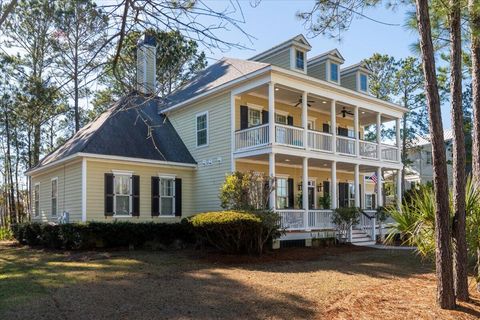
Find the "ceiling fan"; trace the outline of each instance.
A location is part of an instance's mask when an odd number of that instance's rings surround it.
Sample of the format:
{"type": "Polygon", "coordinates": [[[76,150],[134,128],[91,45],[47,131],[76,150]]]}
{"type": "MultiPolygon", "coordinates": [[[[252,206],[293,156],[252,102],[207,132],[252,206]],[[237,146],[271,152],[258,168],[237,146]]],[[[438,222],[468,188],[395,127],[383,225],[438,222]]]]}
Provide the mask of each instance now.
{"type": "MultiPolygon", "coordinates": [[[[302,102],[302,98],[299,98],[298,102],[293,106],[296,107],[300,105],[301,103],[302,105],[303,100],[302,102]]],[[[315,103],[315,101],[311,100],[307,100],[307,106],[310,107],[311,107],[311,104],[309,103],[315,103]]]]}
{"type": "Polygon", "coordinates": [[[337,114],[342,114],[342,117],[345,118],[347,114],[350,115],[354,115],[354,113],[350,111],[346,110],[346,109],[344,106],[343,109],[337,114]]]}

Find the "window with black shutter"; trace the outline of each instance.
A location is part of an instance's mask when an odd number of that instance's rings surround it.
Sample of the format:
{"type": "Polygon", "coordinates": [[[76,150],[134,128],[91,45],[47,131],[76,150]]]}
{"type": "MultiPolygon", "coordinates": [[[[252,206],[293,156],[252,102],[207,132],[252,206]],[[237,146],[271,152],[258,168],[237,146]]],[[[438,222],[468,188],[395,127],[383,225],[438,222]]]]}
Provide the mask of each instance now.
{"type": "Polygon", "coordinates": [[[104,212],[105,210],[105,216],[113,216],[114,214],[114,178],[113,174],[109,173],[105,173],[104,178],[104,189],[105,207],[104,212]]]}
{"type": "Polygon", "coordinates": [[[134,175],[131,177],[132,183],[132,213],[131,211],[132,216],[137,216],[137,218],[140,214],[140,178],[138,175],[134,175]]]}
{"type": "Polygon", "coordinates": [[[174,213],[175,211],[175,216],[182,216],[182,179],[178,178],[176,178],[175,181],[175,208],[174,213]]]}
{"type": "Polygon", "coordinates": [[[159,177],[151,177],[151,215],[154,216],[159,216],[159,177]]]}
{"type": "Polygon", "coordinates": [[[288,178],[288,207],[290,208],[294,208],[294,179],[292,178],[288,178]]]}

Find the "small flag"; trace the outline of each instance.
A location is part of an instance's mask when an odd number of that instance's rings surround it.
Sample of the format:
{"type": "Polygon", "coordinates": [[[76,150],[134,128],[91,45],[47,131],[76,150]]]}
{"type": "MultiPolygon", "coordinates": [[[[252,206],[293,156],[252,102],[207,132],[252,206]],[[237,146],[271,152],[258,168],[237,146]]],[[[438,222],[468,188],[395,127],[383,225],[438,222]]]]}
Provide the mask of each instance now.
{"type": "Polygon", "coordinates": [[[368,178],[371,180],[376,184],[378,180],[377,179],[376,173],[373,174],[373,175],[368,178]]]}

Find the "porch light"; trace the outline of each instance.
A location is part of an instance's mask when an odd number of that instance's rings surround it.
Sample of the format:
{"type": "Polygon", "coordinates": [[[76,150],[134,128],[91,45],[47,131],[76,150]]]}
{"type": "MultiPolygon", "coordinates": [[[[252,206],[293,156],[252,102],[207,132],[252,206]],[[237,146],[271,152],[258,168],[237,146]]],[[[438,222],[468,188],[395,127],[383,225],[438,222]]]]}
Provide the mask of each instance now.
{"type": "Polygon", "coordinates": [[[298,191],[302,191],[302,189],[303,185],[301,181],[298,185],[298,191]]]}
{"type": "Polygon", "coordinates": [[[321,192],[322,190],[322,184],[317,184],[317,192],[321,192]]]}

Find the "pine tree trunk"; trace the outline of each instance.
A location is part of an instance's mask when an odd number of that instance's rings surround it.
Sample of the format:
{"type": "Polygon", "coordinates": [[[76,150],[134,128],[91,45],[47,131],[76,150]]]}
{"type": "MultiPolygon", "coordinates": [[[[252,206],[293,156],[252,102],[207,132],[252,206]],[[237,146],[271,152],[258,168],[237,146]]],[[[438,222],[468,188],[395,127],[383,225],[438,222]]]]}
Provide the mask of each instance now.
{"type": "Polygon", "coordinates": [[[455,303],[451,243],[449,223],[449,206],[447,194],[448,190],[447,170],[445,148],[443,137],[443,128],[441,116],[440,101],[438,90],[434,53],[431,34],[431,28],[429,15],[428,0],[416,0],[416,11],[418,30],[420,38],[420,43],[425,81],[425,87],[430,125],[430,133],[432,144],[433,168],[433,174],[435,201],[436,206],[435,211],[435,237],[436,247],[435,254],[437,285],[437,302],[440,307],[444,309],[455,309],[455,303]]]}
{"type": "Polygon", "coordinates": [[[456,298],[462,301],[467,301],[469,298],[468,285],[467,262],[466,223],[466,206],[465,199],[466,171],[465,173],[466,162],[465,141],[463,127],[462,88],[462,75],[461,22],[461,9],[459,0],[450,0],[450,8],[450,69],[451,82],[450,86],[451,102],[451,116],[453,131],[453,199],[454,221],[453,228],[455,278],[454,279],[456,298]]]}
{"type": "Polygon", "coordinates": [[[473,180],[478,188],[480,185],[480,14],[478,6],[480,5],[478,0],[469,0],[468,3],[470,20],[471,38],[472,82],[471,80],[472,90],[473,131],[472,134],[473,138],[472,145],[472,170],[473,180]]]}

